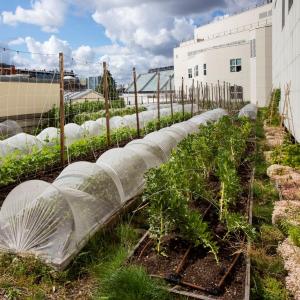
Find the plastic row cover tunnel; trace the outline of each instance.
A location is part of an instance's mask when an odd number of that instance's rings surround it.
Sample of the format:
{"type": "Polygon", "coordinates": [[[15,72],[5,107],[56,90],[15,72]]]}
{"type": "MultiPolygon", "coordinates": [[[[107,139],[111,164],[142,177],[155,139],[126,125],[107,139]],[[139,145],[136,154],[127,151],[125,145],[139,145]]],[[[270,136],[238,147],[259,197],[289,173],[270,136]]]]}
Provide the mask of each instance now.
{"type": "Polygon", "coordinates": [[[57,269],[64,269],[70,261],[82,248],[87,242],[91,235],[105,225],[107,221],[125,205],[127,201],[141,193],[144,186],[144,175],[146,171],[167,161],[172,150],[182,140],[189,134],[199,131],[198,126],[202,121],[202,117],[207,121],[217,120],[226,113],[222,110],[214,110],[189,120],[147,135],[142,139],[132,141],[123,148],[117,148],[109,150],[100,156],[96,163],[84,162],[76,162],[66,167],[52,184],[37,180],[24,182],[11,191],[5,200],[0,212],[0,250],[6,251],[36,255],[57,269]]]}
{"type": "MultiPolygon", "coordinates": [[[[17,150],[24,154],[30,153],[34,149],[41,149],[45,144],[50,146],[59,142],[59,128],[48,127],[36,136],[24,133],[17,133],[20,131],[16,131],[17,134],[0,142],[0,158],[5,156],[17,150]]],[[[75,142],[85,137],[93,137],[105,134],[106,130],[106,118],[100,118],[95,121],[87,121],[80,125],[73,123],[66,124],[64,128],[65,140],[66,146],[69,146],[75,142]]],[[[123,127],[136,128],[136,114],[128,115],[123,117],[117,116],[110,118],[110,129],[113,131],[123,127]]],[[[151,121],[157,119],[157,110],[152,110],[148,111],[139,112],[140,127],[143,128],[151,121]]],[[[162,117],[171,115],[171,108],[162,108],[160,111],[162,117]]],[[[4,123],[0,123],[0,135],[1,133],[2,127],[7,126],[11,124],[11,128],[15,128],[11,123],[4,123]]],[[[174,105],[174,112],[178,112],[182,111],[182,107],[178,105],[174,105]]],[[[186,105],[187,112],[191,110],[191,105],[186,105]]]]}
{"type": "Polygon", "coordinates": [[[257,116],[257,106],[251,103],[249,104],[248,104],[241,109],[238,116],[241,117],[247,117],[253,120],[255,120],[257,116]]]}

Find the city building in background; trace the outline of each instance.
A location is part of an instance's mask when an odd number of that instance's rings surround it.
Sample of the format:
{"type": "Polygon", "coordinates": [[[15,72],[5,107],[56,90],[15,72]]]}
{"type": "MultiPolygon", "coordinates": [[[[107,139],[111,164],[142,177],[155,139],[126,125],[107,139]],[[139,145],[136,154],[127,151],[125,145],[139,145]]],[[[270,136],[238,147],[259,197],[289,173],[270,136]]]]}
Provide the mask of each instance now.
{"type": "Polygon", "coordinates": [[[89,89],[96,90],[96,89],[100,83],[101,81],[101,76],[94,76],[92,77],[88,77],[86,80],[87,84],[87,88],[89,89]]]}
{"type": "MultiPolygon", "coordinates": [[[[138,103],[142,104],[146,104],[156,102],[157,97],[158,85],[158,73],[160,78],[160,92],[161,94],[160,101],[163,102],[167,101],[171,91],[174,91],[174,70],[173,66],[164,67],[155,69],[151,69],[146,73],[138,75],[136,83],[137,85],[138,103]]],[[[131,82],[123,95],[124,100],[127,105],[134,105],[135,101],[134,88],[134,84],[135,83],[131,82]]]]}
{"type": "Polygon", "coordinates": [[[268,1],[262,5],[235,15],[222,17],[208,24],[195,29],[194,34],[194,39],[181,43],[180,46],[174,49],[174,74],[175,90],[181,89],[182,77],[184,78],[184,86],[192,87],[192,80],[210,84],[216,84],[219,80],[222,84],[224,81],[236,86],[243,91],[243,99],[262,106],[266,105],[271,93],[272,87],[272,4],[268,1]]]}

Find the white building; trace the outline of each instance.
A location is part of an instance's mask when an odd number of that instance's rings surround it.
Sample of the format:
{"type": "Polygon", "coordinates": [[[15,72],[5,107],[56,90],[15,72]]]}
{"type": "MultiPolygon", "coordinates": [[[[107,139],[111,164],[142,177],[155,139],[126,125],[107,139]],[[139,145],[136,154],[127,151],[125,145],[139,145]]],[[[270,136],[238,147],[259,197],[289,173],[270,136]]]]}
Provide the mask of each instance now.
{"type": "Polygon", "coordinates": [[[265,106],[270,96],[272,88],[272,4],[268,3],[247,11],[231,16],[227,16],[208,24],[195,29],[194,34],[194,39],[186,42],[181,43],[179,47],[174,49],[174,72],[175,90],[180,89],[182,77],[184,78],[184,85],[192,86],[192,79],[199,82],[216,84],[218,80],[222,83],[223,81],[243,87],[243,98],[261,106],[265,106]]]}
{"type": "Polygon", "coordinates": [[[285,90],[286,84],[290,84],[290,102],[285,113],[288,113],[289,123],[286,119],[285,125],[294,136],[299,143],[300,141],[300,0],[275,0],[273,3],[273,84],[274,88],[281,88],[281,98],[280,107],[282,114],[285,100],[285,90]]]}

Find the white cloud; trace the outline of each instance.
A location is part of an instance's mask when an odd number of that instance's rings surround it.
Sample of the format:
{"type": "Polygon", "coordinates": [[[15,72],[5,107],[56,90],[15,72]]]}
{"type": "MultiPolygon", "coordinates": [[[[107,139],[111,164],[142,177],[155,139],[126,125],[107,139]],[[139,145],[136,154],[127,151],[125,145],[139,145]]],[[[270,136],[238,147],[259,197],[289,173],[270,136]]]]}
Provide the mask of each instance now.
{"type": "Polygon", "coordinates": [[[64,24],[65,14],[72,8],[77,8],[81,14],[88,12],[96,23],[104,27],[106,35],[111,40],[112,45],[92,48],[88,45],[83,45],[73,50],[68,42],[60,39],[53,35],[47,41],[41,42],[29,37],[24,39],[20,38],[10,42],[12,46],[25,43],[29,51],[43,53],[43,55],[32,55],[26,58],[19,55],[14,55],[14,61],[20,65],[42,69],[43,68],[58,68],[58,52],[62,51],[65,55],[65,65],[68,69],[72,68],[77,73],[87,75],[95,75],[102,72],[101,62],[105,60],[109,63],[109,68],[118,81],[122,82],[130,80],[133,65],[137,67],[138,72],[145,72],[149,68],[169,65],[173,63],[173,49],[179,42],[192,38],[196,22],[212,19],[212,12],[216,9],[220,10],[227,14],[254,4],[257,0],[133,0],[72,0],[33,0],[30,10],[18,6],[15,12],[2,12],[2,23],[13,25],[21,23],[27,23],[39,26],[45,31],[55,31],[64,24]],[[90,64],[89,61],[97,61],[97,64],[90,64]],[[56,55],[45,55],[52,52],[56,55]]]}
{"type": "Polygon", "coordinates": [[[37,25],[41,27],[43,31],[48,32],[56,32],[59,27],[63,25],[64,21],[65,14],[68,6],[66,0],[36,0],[31,3],[31,9],[25,9],[18,5],[15,12],[7,11],[2,12],[2,23],[9,25],[16,25],[20,23],[25,23],[30,24],[37,25]]]}
{"type": "Polygon", "coordinates": [[[21,37],[17,37],[19,38],[9,41],[8,44],[10,46],[14,46],[21,45],[25,43],[25,39],[21,37]]]}

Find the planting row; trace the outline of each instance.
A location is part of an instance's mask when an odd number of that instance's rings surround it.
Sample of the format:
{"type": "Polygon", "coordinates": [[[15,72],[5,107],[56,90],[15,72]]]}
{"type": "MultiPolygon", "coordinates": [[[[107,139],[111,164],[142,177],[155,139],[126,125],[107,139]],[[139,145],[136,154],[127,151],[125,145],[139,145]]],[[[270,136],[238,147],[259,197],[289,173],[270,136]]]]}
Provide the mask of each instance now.
{"type": "MultiPolygon", "coordinates": [[[[50,173],[58,167],[60,167],[60,146],[56,144],[51,146],[45,146],[41,149],[33,148],[29,154],[24,154],[20,155],[19,150],[13,153],[0,160],[0,187],[17,182],[23,181],[27,178],[37,177],[42,172],[50,173]]],[[[68,163],[81,159],[94,161],[99,154],[108,149],[106,134],[100,136],[83,138],[75,142],[68,147],[68,163]]],[[[137,130],[126,127],[115,130],[111,133],[111,144],[112,146],[126,143],[137,136],[137,130]]],[[[160,128],[163,128],[190,118],[190,113],[184,113],[184,114],[180,113],[174,113],[173,118],[171,116],[161,117],[160,122],[160,128]]],[[[158,126],[158,122],[156,118],[155,120],[148,122],[145,128],[141,132],[143,135],[157,130],[158,126]]]]}
{"type": "Polygon", "coordinates": [[[64,268],[76,254],[87,242],[91,235],[101,228],[112,215],[123,207],[128,200],[141,193],[144,186],[144,174],[150,169],[158,166],[167,161],[172,151],[180,141],[199,130],[199,125],[218,120],[227,113],[221,109],[217,109],[194,117],[188,121],[182,122],[146,135],[143,139],[132,141],[123,148],[117,148],[109,150],[99,157],[96,163],[82,162],[77,162],[66,167],[52,184],[36,180],[25,182],[16,187],[7,197],[3,204],[0,214],[0,248],[4,251],[11,251],[17,253],[29,253],[37,255],[45,261],[60,269],[64,268]]]}
{"type": "MultiPolygon", "coordinates": [[[[59,129],[54,127],[48,127],[41,132],[36,136],[31,135],[24,133],[20,133],[13,136],[0,142],[0,159],[16,151],[18,151],[23,154],[30,153],[33,148],[41,149],[45,145],[51,146],[58,143],[59,137],[59,129]]],[[[64,127],[65,141],[65,145],[68,147],[75,142],[85,137],[94,137],[102,135],[106,132],[106,119],[102,117],[93,122],[92,120],[84,122],[81,126],[77,124],[73,123],[66,124],[64,127]]],[[[132,129],[136,128],[136,114],[126,115],[124,117],[118,116],[110,118],[110,129],[113,131],[117,129],[126,127],[132,129]]],[[[150,111],[144,111],[139,113],[140,127],[143,128],[151,121],[157,118],[157,110],[152,110],[150,111]]],[[[162,117],[171,115],[171,108],[165,108],[160,110],[160,114],[162,117]]],[[[174,106],[174,112],[182,112],[182,107],[180,106],[174,106]]],[[[191,107],[187,104],[186,110],[190,111],[191,107]]]]}

